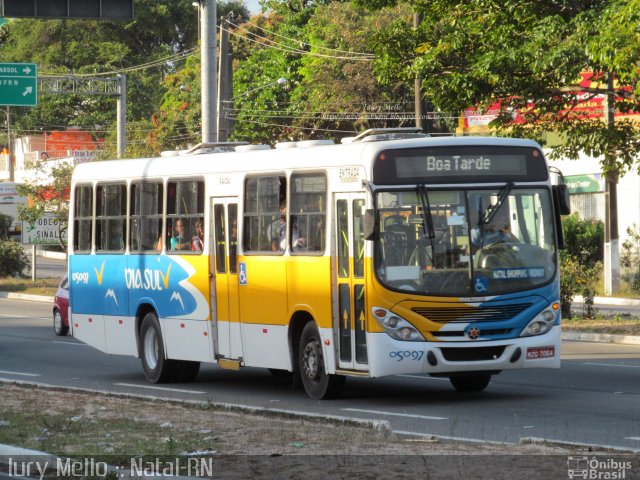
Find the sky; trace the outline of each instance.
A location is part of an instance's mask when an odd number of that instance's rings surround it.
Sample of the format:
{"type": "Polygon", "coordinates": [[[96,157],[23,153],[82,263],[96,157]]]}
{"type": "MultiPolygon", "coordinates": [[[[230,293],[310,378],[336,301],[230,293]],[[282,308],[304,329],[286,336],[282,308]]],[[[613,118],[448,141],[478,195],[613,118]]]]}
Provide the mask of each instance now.
{"type": "Polygon", "coordinates": [[[245,5],[253,15],[260,12],[260,5],[258,4],[258,0],[244,0],[245,5]]]}

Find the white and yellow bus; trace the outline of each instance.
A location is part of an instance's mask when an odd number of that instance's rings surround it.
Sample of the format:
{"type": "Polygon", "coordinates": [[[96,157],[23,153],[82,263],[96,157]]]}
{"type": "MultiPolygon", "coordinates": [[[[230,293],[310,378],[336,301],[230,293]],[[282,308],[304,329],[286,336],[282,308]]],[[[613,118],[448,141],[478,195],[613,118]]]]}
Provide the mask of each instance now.
{"type": "Polygon", "coordinates": [[[201,362],[216,363],[223,368],[264,367],[276,374],[291,372],[311,397],[319,399],[339,395],[346,376],[375,377],[399,374],[426,374],[449,377],[457,391],[484,390],[493,375],[505,369],[560,367],[560,320],[558,256],[560,214],[567,211],[566,189],[553,185],[540,145],[528,140],[462,137],[432,138],[417,133],[372,130],[336,145],[323,141],[287,143],[275,146],[218,145],[223,152],[79,164],[73,173],[69,231],[70,325],[74,337],[107,353],[139,357],[148,382],[190,381],[197,376],[201,362]]]}

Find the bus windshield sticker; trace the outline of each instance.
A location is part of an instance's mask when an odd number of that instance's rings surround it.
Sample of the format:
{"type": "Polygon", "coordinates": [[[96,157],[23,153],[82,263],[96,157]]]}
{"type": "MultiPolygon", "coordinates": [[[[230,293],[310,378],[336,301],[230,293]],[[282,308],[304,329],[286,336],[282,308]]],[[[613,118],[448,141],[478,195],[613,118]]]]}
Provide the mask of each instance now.
{"type": "Polygon", "coordinates": [[[477,276],[475,279],[474,283],[474,287],[475,291],[479,293],[486,292],[488,289],[489,282],[487,278],[483,276],[477,276]]]}
{"type": "Polygon", "coordinates": [[[536,267],[522,268],[496,268],[492,270],[493,279],[499,280],[530,279],[545,278],[545,268],[541,266],[536,267]]]}

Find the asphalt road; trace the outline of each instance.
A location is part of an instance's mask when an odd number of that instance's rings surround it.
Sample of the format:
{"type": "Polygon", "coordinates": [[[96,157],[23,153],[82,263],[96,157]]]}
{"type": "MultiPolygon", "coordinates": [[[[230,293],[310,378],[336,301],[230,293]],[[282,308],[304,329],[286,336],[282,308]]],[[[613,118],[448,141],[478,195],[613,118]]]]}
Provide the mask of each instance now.
{"type": "Polygon", "coordinates": [[[69,337],[55,337],[52,328],[50,304],[0,299],[0,380],[14,380],[163,397],[218,402],[289,411],[389,421],[395,431],[414,434],[513,443],[526,437],[639,450],[640,444],[640,346],[570,342],[564,342],[562,368],[558,370],[527,370],[505,372],[495,377],[485,393],[463,394],[455,392],[448,381],[419,375],[369,379],[349,378],[343,395],[339,400],[313,401],[301,391],[292,391],[287,382],[273,378],[265,369],[246,369],[236,372],[222,370],[213,365],[203,367],[196,381],[187,384],[151,385],[146,382],[138,359],[106,355],[69,337]]]}

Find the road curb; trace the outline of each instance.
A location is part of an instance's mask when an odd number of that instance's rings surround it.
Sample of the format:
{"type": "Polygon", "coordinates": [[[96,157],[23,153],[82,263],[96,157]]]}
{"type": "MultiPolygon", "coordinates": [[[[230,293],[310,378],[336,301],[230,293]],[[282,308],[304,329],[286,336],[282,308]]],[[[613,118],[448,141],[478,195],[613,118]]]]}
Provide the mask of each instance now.
{"type": "Polygon", "coordinates": [[[53,303],[55,297],[51,296],[47,296],[27,294],[18,293],[10,292],[0,292],[0,298],[5,298],[9,299],[30,301],[46,303],[53,303]]]}
{"type": "Polygon", "coordinates": [[[635,345],[640,345],[640,336],[610,334],[586,332],[574,331],[562,331],[562,340],[581,341],[587,342],[608,343],[635,345]]]}
{"type": "Polygon", "coordinates": [[[0,457],[3,456],[38,457],[41,458],[43,455],[52,459],[56,459],[58,457],[46,452],[29,449],[5,444],[0,444],[0,457]]]}
{"type": "MultiPolygon", "coordinates": [[[[640,299],[617,298],[613,297],[600,297],[596,296],[598,297],[594,297],[593,303],[595,308],[601,307],[612,306],[640,306],[640,299]]],[[[574,303],[583,304],[585,299],[581,296],[576,296],[574,299],[574,303]]]]}
{"type": "Polygon", "coordinates": [[[42,258],[47,258],[59,260],[67,260],[67,254],[63,252],[58,252],[42,250],[37,250],[37,256],[44,257],[42,258]]]}

